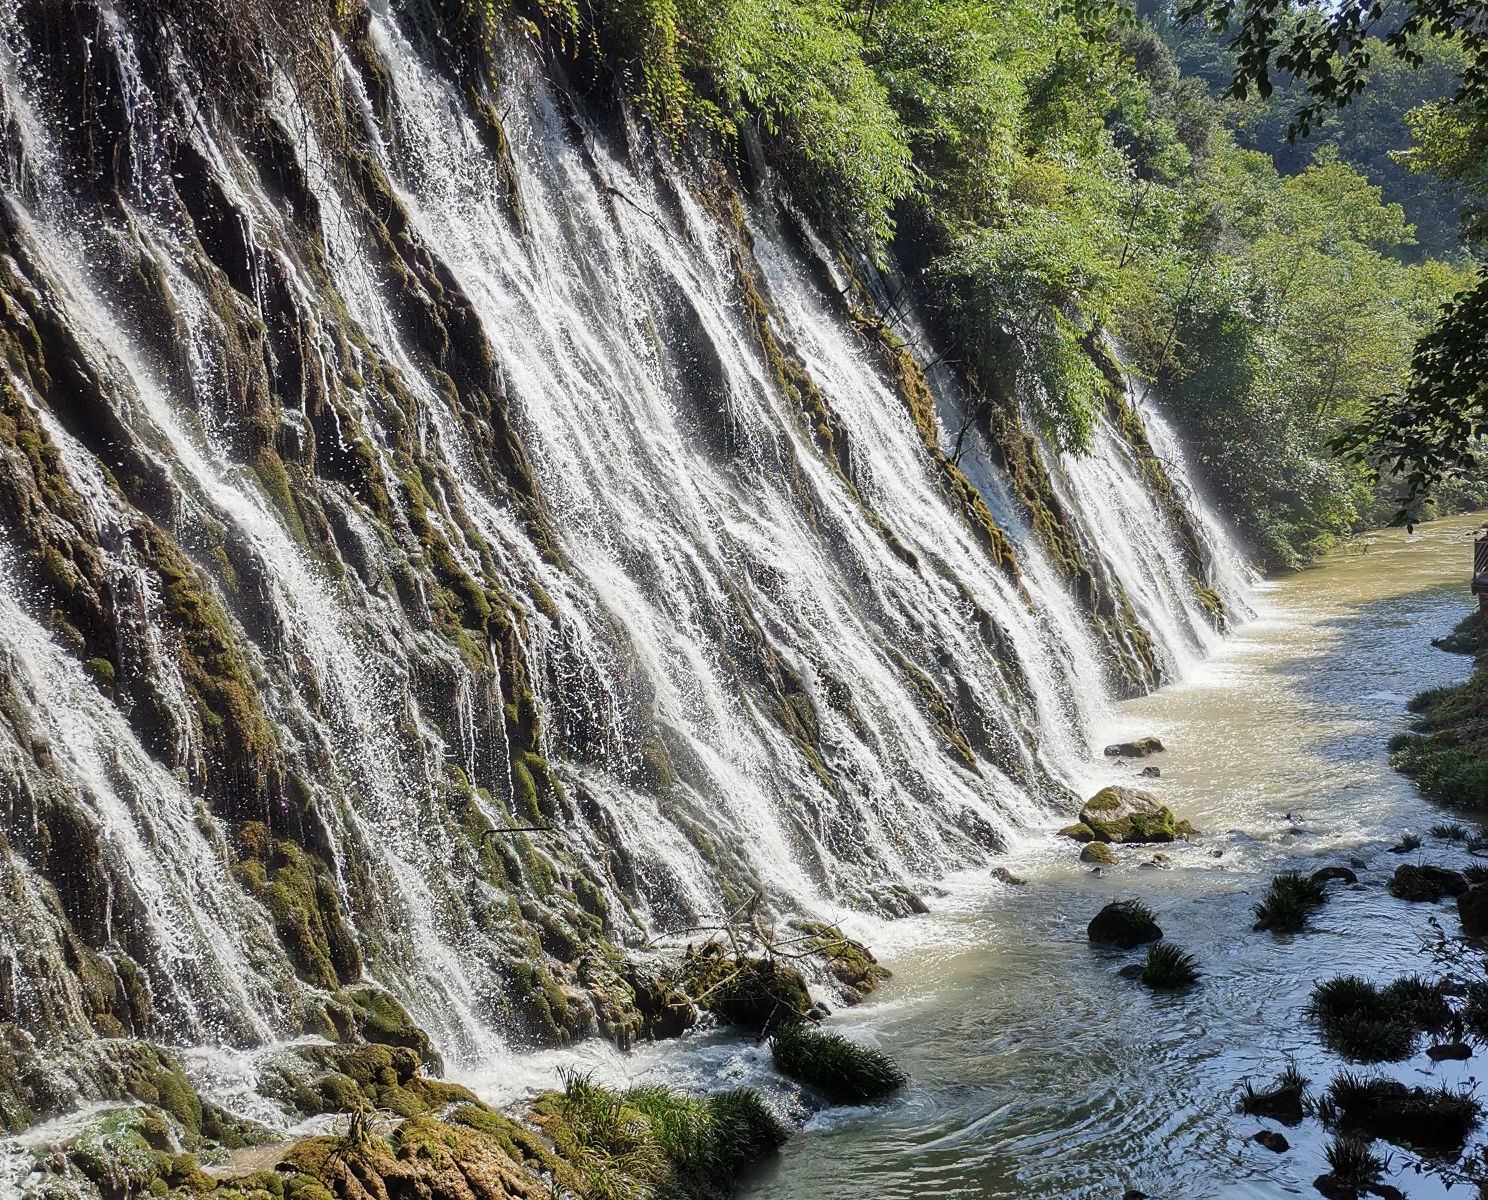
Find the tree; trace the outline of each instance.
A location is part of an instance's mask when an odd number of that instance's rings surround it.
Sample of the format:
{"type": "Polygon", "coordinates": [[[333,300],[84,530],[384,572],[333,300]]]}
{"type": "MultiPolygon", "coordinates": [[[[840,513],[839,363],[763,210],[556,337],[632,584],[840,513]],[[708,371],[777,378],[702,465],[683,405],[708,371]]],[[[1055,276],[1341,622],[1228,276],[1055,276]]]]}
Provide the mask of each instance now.
{"type": "MultiPolygon", "coordinates": [[[[1432,108],[1434,141],[1425,142],[1423,163],[1445,166],[1448,175],[1469,186],[1483,187],[1481,159],[1471,157],[1488,139],[1488,0],[1404,0],[1400,8],[1371,0],[1188,0],[1180,14],[1186,21],[1203,16],[1219,29],[1234,31],[1230,44],[1236,64],[1228,92],[1243,99],[1253,86],[1263,97],[1271,93],[1273,68],[1301,86],[1302,98],[1289,126],[1290,136],[1305,136],[1326,112],[1351,104],[1367,82],[1369,68],[1380,47],[1411,68],[1422,66],[1421,38],[1435,37],[1458,45],[1466,57],[1458,93],[1449,103],[1432,108]]],[[[1336,448],[1404,477],[1410,490],[1400,516],[1445,480],[1476,469],[1488,428],[1488,273],[1480,272],[1478,282],[1443,305],[1434,328],[1416,343],[1410,381],[1403,390],[1384,394],[1366,416],[1336,439],[1336,448]]],[[[1468,230],[1484,250],[1481,221],[1468,230]]]]}

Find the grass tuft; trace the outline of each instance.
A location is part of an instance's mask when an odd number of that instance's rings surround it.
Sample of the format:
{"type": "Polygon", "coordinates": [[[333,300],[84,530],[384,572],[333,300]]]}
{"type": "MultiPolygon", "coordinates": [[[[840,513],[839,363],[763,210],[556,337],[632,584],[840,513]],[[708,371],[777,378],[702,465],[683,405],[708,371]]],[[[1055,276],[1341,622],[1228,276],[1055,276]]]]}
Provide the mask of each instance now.
{"type": "Polygon", "coordinates": [[[1466,842],[1470,836],[1469,831],[1460,823],[1435,824],[1430,831],[1432,836],[1438,839],[1459,842],[1466,842]]]}
{"type": "Polygon", "coordinates": [[[1163,941],[1154,944],[1149,948],[1141,979],[1147,986],[1165,990],[1178,989],[1195,983],[1199,976],[1197,958],[1171,943],[1163,941]]]}
{"type": "Polygon", "coordinates": [[[1351,1135],[1337,1135],[1326,1149],[1325,1156],[1334,1182],[1342,1189],[1362,1194],[1378,1182],[1386,1167],[1385,1160],[1373,1151],[1369,1141],[1351,1135]]]}
{"type": "Polygon", "coordinates": [[[1445,1028],[1451,1019],[1452,1013],[1446,997],[1444,984],[1440,981],[1430,981],[1418,975],[1411,975],[1396,979],[1384,988],[1380,994],[1382,1003],[1400,1020],[1415,1029],[1434,1032],[1445,1028]]]}
{"type": "Polygon", "coordinates": [[[1399,981],[1384,990],[1357,976],[1339,976],[1316,985],[1308,1009],[1308,1015],[1317,1023],[1330,1050],[1356,1062],[1396,1061],[1409,1057],[1415,1046],[1417,1029],[1431,1026],[1417,1023],[1425,1018],[1436,1019],[1436,1012],[1428,994],[1432,987],[1419,980],[1399,981]]]}
{"type": "Polygon", "coordinates": [[[1468,1092],[1444,1087],[1428,1088],[1408,1086],[1397,1080],[1345,1071],[1331,1082],[1322,1107],[1329,1121],[1340,1128],[1428,1150],[1459,1150],[1480,1120],[1481,1104],[1468,1092]]]}
{"type": "Polygon", "coordinates": [[[1295,1062],[1289,1059],[1287,1065],[1274,1081],[1270,1089],[1261,1092],[1249,1078],[1244,1081],[1238,1105],[1239,1111],[1248,1115],[1270,1118],[1291,1125],[1300,1124],[1306,1112],[1310,1081],[1302,1075],[1295,1062]]]}
{"type": "Polygon", "coordinates": [[[740,1172],[784,1143],[787,1131],[759,1093],[748,1089],[700,1097],[689,1096],[660,1085],[640,1087],[621,1093],[598,1084],[585,1074],[567,1073],[562,1091],[545,1094],[533,1104],[537,1122],[581,1180],[585,1200],[635,1200],[639,1197],[710,1195],[729,1184],[740,1172]]]}
{"type": "Polygon", "coordinates": [[[1327,898],[1323,882],[1290,870],[1274,877],[1263,900],[1254,906],[1257,929],[1281,932],[1295,932],[1304,928],[1308,911],[1323,904],[1327,898]]]}
{"type": "Polygon", "coordinates": [[[802,1022],[778,1028],[771,1041],[773,1061],[781,1072],[818,1090],[837,1102],[861,1102],[880,1098],[902,1088],[908,1077],[890,1057],[875,1049],[852,1041],[835,1032],[817,1029],[802,1022]]]}

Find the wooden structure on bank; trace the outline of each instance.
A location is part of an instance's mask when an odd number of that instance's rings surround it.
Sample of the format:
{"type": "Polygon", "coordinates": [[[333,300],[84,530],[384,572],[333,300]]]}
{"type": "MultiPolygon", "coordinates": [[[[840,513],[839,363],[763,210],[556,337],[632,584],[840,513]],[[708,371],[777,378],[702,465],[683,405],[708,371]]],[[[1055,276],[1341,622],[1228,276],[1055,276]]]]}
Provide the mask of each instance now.
{"type": "Polygon", "coordinates": [[[1475,539],[1474,548],[1474,559],[1472,589],[1474,594],[1478,597],[1481,612],[1488,615],[1488,532],[1475,539]]]}

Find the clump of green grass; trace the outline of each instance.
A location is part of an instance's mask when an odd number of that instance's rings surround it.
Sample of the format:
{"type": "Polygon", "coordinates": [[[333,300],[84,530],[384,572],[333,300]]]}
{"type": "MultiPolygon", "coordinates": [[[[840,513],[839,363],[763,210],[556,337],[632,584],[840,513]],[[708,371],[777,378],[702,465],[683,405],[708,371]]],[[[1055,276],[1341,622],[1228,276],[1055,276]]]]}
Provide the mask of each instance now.
{"type": "Polygon", "coordinates": [[[759,1093],[746,1089],[702,1097],[689,1096],[659,1085],[618,1092],[598,1084],[585,1074],[567,1074],[563,1090],[542,1095],[534,1104],[534,1116],[561,1156],[578,1176],[586,1200],[627,1200],[654,1195],[681,1196],[709,1195],[732,1181],[741,1171],[785,1143],[786,1130],[759,1093]]]}
{"type": "Polygon", "coordinates": [[[1452,1013],[1446,997],[1444,984],[1439,981],[1430,981],[1418,975],[1408,975],[1392,981],[1381,992],[1381,1002],[1402,1021],[1419,1030],[1437,1031],[1445,1027],[1451,1019],[1452,1013]]]}
{"type": "Polygon", "coordinates": [[[1417,1030],[1412,1010],[1403,1006],[1408,998],[1404,991],[1390,994],[1358,976],[1340,976],[1316,985],[1308,1009],[1308,1014],[1318,1025],[1329,1048],[1348,1059],[1360,1062],[1396,1061],[1410,1056],[1414,1049],[1417,1030]]]}
{"type": "Polygon", "coordinates": [[[1327,898],[1323,882],[1290,870],[1274,877],[1263,900],[1254,906],[1253,910],[1257,918],[1255,929],[1282,932],[1295,932],[1303,928],[1310,910],[1323,904],[1327,898]]]}
{"type": "Polygon", "coordinates": [[[1421,848],[1424,844],[1422,837],[1409,832],[1402,836],[1398,843],[1390,849],[1394,853],[1409,853],[1421,848]]]}
{"type": "Polygon", "coordinates": [[[1465,842],[1469,839],[1469,831],[1459,823],[1445,823],[1435,825],[1431,828],[1430,832],[1433,837],[1443,840],[1465,842]]]}
{"type": "Polygon", "coordinates": [[[1245,1079],[1237,1108],[1245,1114],[1273,1119],[1289,1125],[1300,1124],[1306,1112],[1310,1081],[1302,1075],[1295,1062],[1289,1060],[1287,1065],[1267,1091],[1258,1090],[1250,1079],[1245,1079]]]}
{"type": "Polygon", "coordinates": [[[852,1041],[833,1031],[821,1030],[804,1023],[794,1023],[778,1028],[771,1041],[772,1058],[781,1072],[818,1090],[836,1102],[861,1102],[880,1098],[897,1090],[907,1081],[907,1076],[890,1057],[875,1049],[852,1041]]]}
{"type": "Polygon", "coordinates": [[[1343,1129],[1427,1150],[1459,1150],[1480,1120],[1481,1105],[1470,1093],[1445,1087],[1427,1088],[1407,1085],[1396,1080],[1345,1071],[1333,1079],[1320,1107],[1327,1120],[1343,1129]]]}
{"type": "Polygon", "coordinates": [[[1333,1182],[1342,1191],[1362,1194],[1378,1182],[1386,1167],[1385,1159],[1373,1152],[1369,1141],[1354,1136],[1341,1134],[1335,1137],[1324,1153],[1333,1182]]]}
{"type": "Polygon", "coordinates": [[[1170,990],[1181,988],[1195,983],[1199,976],[1197,959],[1172,943],[1161,941],[1152,945],[1149,949],[1141,977],[1144,984],[1155,989],[1170,990]]]}
{"type": "Polygon", "coordinates": [[[1462,873],[1470,888],[1488,882],[1488,866],[1476,863],[1465,866],[1462,873]]]}
{"type": "Polygon", "coordinates": [[[1480,1037],[1488,1038],[1488,983],[1477,981],[1467,985],[1462,1011],[1462,1018],[1467,1028],[1480,1037]]]}

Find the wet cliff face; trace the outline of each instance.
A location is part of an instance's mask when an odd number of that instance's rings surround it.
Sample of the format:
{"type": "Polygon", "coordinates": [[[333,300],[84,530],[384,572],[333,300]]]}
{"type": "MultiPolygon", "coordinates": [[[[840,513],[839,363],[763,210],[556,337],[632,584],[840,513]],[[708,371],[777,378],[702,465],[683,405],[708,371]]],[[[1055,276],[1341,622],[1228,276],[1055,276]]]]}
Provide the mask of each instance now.
{"type": "MultiPolygon", "coordinates": [[[[568,98],[524,44],[496,45],[490,74],[456,76],[404,13],[349,4],[261,75],[244,66],[228,30],[185,42],[157,4],[6,0],[0,78],[0,352],[0,892],[0,1024],[13,1048],[125,1036],[170,1044],[260,1044],[308,1032],[339,1038],[365,1017],[353,986],[372,980],[401,999],[447,1057],[476,1061],[524,1044],[646,1033],[627,957],[649,937],[762,893],[767,911],[901,906],[904,885],[976,862],[1070,797],[1089,726],[1107,696],[1151,686],[1215,636],[1226,576],[1208,528],[1181,488],[1180,464],[1118,387],[1094,457],[1063,462],[1022,426],[1016,406],[984,403],[920,364],[933,354],[902,302],[888,321],[876,273],[717,169],[679,165],[617,106],[568,98]]],[[[40,1115],[46,1088],[10,1088],[9,1126],[40,1115]]]]}

